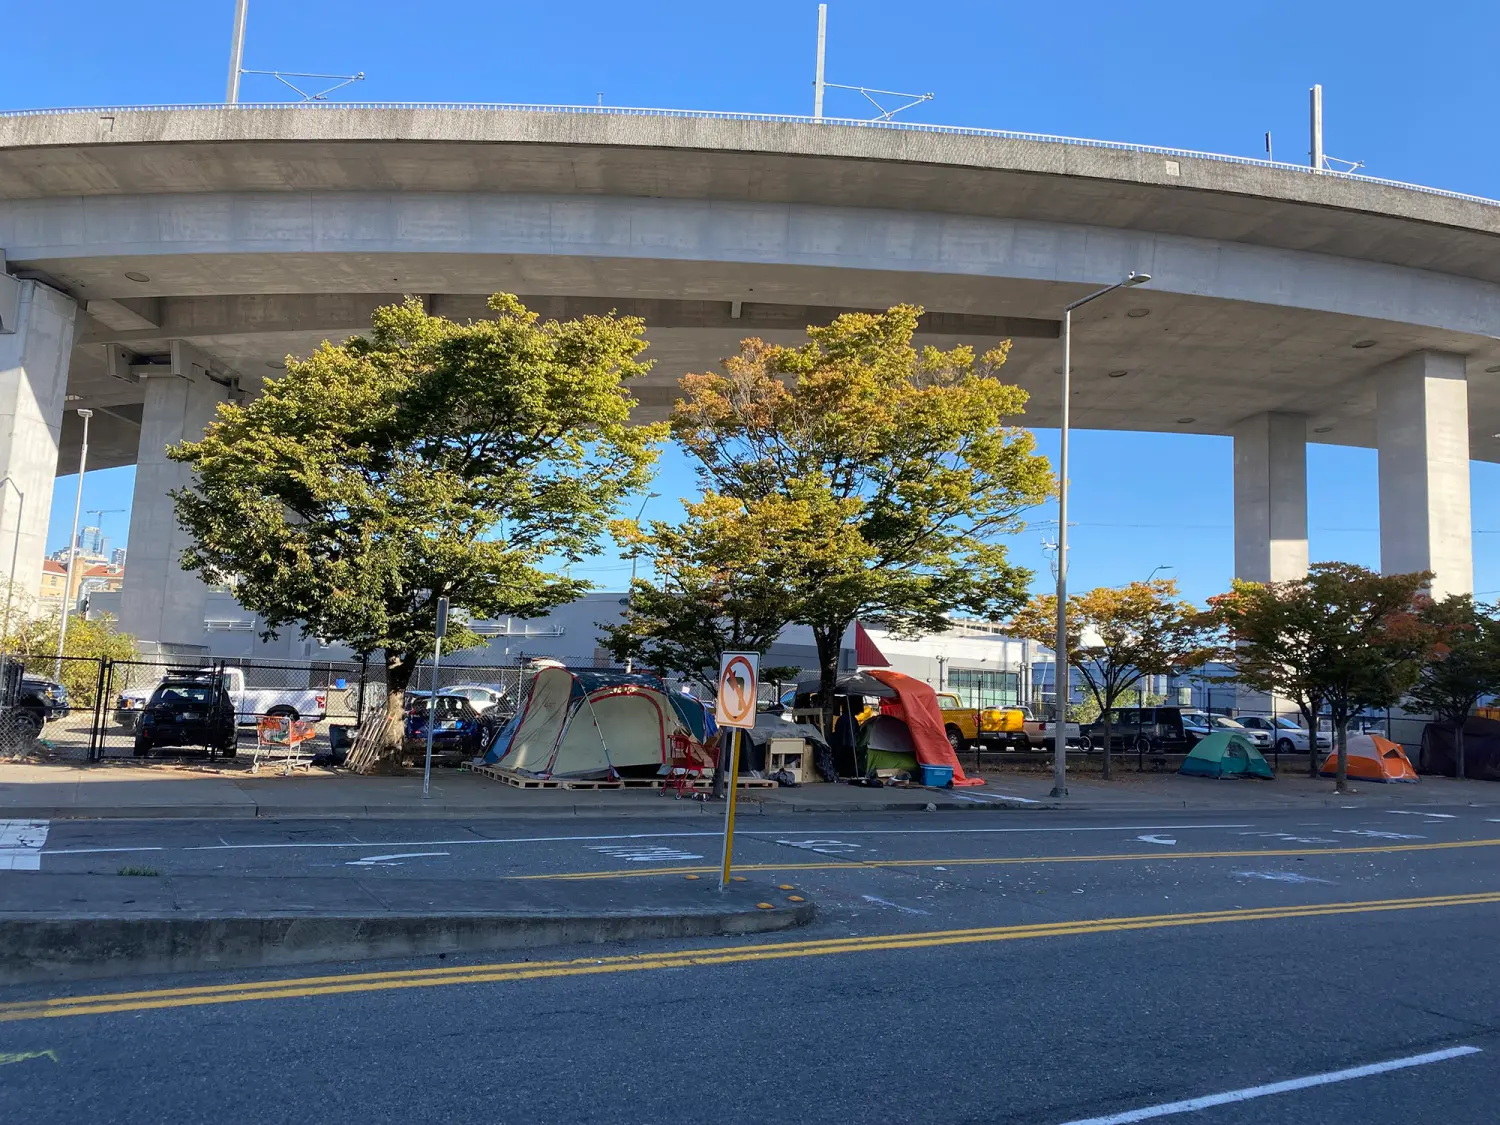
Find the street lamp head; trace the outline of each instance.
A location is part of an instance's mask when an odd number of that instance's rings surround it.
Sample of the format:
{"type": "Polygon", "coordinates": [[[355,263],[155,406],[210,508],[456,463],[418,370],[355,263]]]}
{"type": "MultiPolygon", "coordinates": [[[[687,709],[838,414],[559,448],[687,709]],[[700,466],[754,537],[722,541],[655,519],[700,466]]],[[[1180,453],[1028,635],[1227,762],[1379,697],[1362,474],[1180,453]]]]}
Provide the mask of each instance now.
{"type": "Polygon", "coordinates": [[[1132,271],[1128,278],[1123,283],[1124,286],[1131,287],[1146,283],[1151,280],[1151,275],[1146,273],[1140,273],[1132,271]]]}

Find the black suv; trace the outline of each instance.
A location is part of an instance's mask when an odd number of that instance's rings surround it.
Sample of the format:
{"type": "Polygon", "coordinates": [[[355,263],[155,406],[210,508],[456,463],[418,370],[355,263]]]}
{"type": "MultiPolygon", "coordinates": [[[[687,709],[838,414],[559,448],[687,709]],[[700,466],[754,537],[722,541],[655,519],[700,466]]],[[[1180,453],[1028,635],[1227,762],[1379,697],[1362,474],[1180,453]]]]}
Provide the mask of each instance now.
{"type": "Polygon", "coordinates": [[[24,721],[33,723],[38,732],[46,722],[65,717],[70,713],[70,704],[66,688],[59,683],[30,675],[26,675],[21,678],[13,713],[24,721]]]}
{"type": "Polygon", "coordinates": [[[212,754],[216,749],[225,757],[236,756],[238,739],[234,704],[221,673],[210,672],[198,674],[169,675],[155,690],[143,709],[136,728],[134,755],[143,758],[159,747],[204,747],[212,754]]]}
{"type": "MultiPolygon", "coordinates": [[[[1210,721],[1205,713],[1193,708],[1171,706],[1114,708],[1111,712],[1110,739],[1114,751],[1139,751],[1149,753],[1187,753],[1201,739],[1211,733],[1210,721]]],[[[1101,718],[1081,728],[1082,740],[1089,749],[1103,751],[1104,724],[1101,718]]]]}

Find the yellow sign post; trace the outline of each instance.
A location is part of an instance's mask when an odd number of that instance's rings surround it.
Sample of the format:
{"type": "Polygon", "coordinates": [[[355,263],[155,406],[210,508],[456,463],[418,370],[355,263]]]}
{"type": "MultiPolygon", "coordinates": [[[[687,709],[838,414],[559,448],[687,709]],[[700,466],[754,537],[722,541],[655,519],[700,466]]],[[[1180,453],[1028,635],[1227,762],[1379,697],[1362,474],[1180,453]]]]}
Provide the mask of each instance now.
{"type": "Polygon", "coordinates": [[[720,889],[726,888],[730,881],[733,836],[738,792],[737,778],[739,769],[742,730],[754,728],[757,709],[759,652],[727,652],[722,654],[717,687],[715,718],[721,730],[727,729],[733,732],[729,747],[725,747],[721,736],[718,768],[724,770],[727,748],[728,756],[726,815],[720,889]]]}

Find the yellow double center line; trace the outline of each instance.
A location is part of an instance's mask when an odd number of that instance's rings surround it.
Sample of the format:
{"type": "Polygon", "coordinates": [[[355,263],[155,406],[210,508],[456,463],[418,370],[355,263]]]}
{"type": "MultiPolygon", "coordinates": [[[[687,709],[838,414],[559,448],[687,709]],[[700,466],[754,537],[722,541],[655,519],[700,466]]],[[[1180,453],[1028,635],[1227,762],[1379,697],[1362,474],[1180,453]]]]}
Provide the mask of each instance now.
{"type": "Polygon", "coordinates": [[[0,1022],[93,1015],[263,1000],[287,999],[416,988],[560,978],[870,952],[874,952],[1227,923],[1238,923],[1500,903],[1500,890],[1467,894],[1111,918],[699,949],[652,954],[311,977],[208,986],[59,998],[0,1004],[0,1022]]]}
{"type": "MultiPolygon", "coordinates": [[[[1362,855],[1500,847],[1500,838],[1448,842],[1340,847],[1228,850],[1189,852],[1161,851],[1103,854],[968,858],[910,859],[875,859],[788,863],[734,864],[734,872],[782,872],[820,870],[945,867],[1176,861],[1202,859],[1251,859],[1285,857],[1362,855]]],[[[718,866],[676,866],[509,876],[516,880],[567,881],[607,880],[650,876],[718,873],[718,866]]]]}

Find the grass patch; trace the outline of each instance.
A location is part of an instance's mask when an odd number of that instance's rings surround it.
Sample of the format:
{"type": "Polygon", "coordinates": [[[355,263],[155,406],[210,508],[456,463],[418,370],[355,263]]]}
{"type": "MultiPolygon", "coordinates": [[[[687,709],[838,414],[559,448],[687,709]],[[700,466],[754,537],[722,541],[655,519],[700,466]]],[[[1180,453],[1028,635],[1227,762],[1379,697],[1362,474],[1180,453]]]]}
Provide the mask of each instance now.
{"type": "Polygon", "coordinates": [[[157,877],[161,874],[159,870],[150,867],[142,866],[124,866],[119,869],[117,874],[121,876],[132,876],[157,877]]]}

